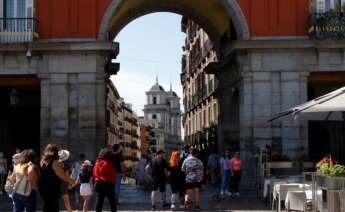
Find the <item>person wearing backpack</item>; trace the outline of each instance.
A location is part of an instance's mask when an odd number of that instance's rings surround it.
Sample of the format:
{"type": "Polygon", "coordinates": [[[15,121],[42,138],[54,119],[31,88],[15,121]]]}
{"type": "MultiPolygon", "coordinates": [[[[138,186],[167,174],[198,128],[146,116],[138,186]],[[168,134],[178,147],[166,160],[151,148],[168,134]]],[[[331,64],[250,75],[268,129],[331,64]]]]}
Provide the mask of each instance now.
{"type": "Polygon", "coordinates": [[[25,150],[20,154],[19,163],[15,165],[13,173],[11,177],[11,180],[14,186],[14,192],[12,197],[14,204],[14,212],[22,212],[26,209],[27,212],[36,212],[36,204],[37,188],[38,190],[37,184],[40,174],[38,163],[38,159],[36,155],[33,150],[25,150]]]}
{"type": "Polygon", "coordinates": [[[104,200],[107,196],[111,208],[111,212],[116,212],[117,210],[115,191],[114,187],[116,179],[116,171],[111,160],[112,156],[112,151],[108,148],[104,148],[100,151],[93,170],[93,174],[95,182],[96,204],[96,212],[102,212],[104,200]]]}

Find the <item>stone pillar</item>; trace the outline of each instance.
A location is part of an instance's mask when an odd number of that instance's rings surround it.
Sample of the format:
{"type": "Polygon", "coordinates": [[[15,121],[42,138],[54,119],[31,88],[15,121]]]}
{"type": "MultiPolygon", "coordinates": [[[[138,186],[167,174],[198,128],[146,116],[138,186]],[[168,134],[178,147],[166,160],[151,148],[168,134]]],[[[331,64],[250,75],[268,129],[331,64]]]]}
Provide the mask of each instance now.
{"type": "Polygon", "coordinates": [[[40,120],[41,118],[41,124],[40,129],[41,127],[40,134],[40,146],[41,152],[45,147],[46,145],[50,143],[51,132],[50,121],[50,109],[51,111],[50,96],[51,91],[50,86],[50,75],[48,74],[40,74],[39,76],[41,83],[41,115],[40,120]]]}
{"type": "Polygon", "coordinates": [[[219,107],[218,128],[218,149],[220,154],[224,153],[226,149],[232,151],[238,151],[240,147],[239,142],[239,103],[238,88],[238,84],[239,76],[235,74],[237,73],[237,69],[235,59],[228,61],[228,65],[225,66],[216,70],[215,74],[218,81],[218,85],[217,89],[216,96],[218,100],[219,107]]]}
{"type": "Polygon", "coordinates": [[[84,153],[88,159],[94,159],[100,149],[106,145],[106,122],[105,113],[106,105],[104,63],[105,65],[106,57],[95,55],[86,56],[73,54],[74,55],[53,55],[48,63],[58,64],[54,69],[50,69],[51,73],[40,74],[41,84],[41,150],[49,143],[57,144],[59,148],[66,148],[72,152],[72,160],[77,159],[79,154],[84,153]]]}
{"type": "MultiPolygon", "coordinates": [[[[296,120],[291,119],[287,120],[283,120],[281,123],[282,150],[282,154],[287,156],[293,160],[300,160],[303,154],[307,155],[308,150],[307,135],[307,121],[301,120],[296,120]]],[[[297,72],[281,72],[281,105],[282,111],[307,101],[307,80],[308,72],[297,72]]]]}
{"type": "Polygon", "coordinates": [[[251,189],[255,188],[255,165],[253,155],[255,154],[254,150],[255,145],[254,134],[254,113],[253,100],[254,96],[252,90],[253,92],[253,84],[252,73],[246,72],[243,76],[242,80],[239,87],[240,103],[240,119],[239,123],[240,131],[240,151],[241,157],[244,163],[243,175],[243,179],[247,179],[245,185],[242,184],[242,188],[243,187],[251,189]]]}

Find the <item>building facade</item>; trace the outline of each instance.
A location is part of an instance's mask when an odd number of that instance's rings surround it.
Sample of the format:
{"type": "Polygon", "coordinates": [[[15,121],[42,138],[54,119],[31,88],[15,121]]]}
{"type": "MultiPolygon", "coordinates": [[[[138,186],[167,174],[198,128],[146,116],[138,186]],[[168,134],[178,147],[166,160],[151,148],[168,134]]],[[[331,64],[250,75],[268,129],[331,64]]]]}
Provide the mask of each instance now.
{"type": "MultiPolygon", "coordinates": [[[[106,80],[118,70],[119,66],[110,62],[119,54],[119,47],[113,40],[126,24],[145,14],[160,11],[178,12],[192,19],[208,33],[217,55],[217,62],[209,64],[206,68],[206,73],[213,73],[218,80],[216,95],[219,107],[218,126],[218,147],[223,148],[233,143],[239,143],[242,158],[245,164],[243,174],[248,186],[254,188],[251,180],[255,175],[255,161],[253,157],[259,148],[271,145],[273,150],[280,155],[286,155],[292,160],[315,160],[326,151],[331,153],[337,161],[344,161],[344,150],[339,123],[315,123],[300,121],[295,122],[279,121],[271,124],[267,122],[271,117],[282,111],[344,84],[345,63],[344,58],[345,39],[343,14],[332,11],[316,14],[311,0],[262,0],[258,1],[246,0],[165,0],[138,0],[134,1],[120,0],[115,1],[107,0],[70,1],[66,0],[35,0],[33,18],[28,14],[23,18],[23,3],[31,0],[2,0],[0,6],[0,92],[1,96],[0,125],[0,150],[6,153],[9,161],[16,148],[34,148],[39,152],[49,143],[56,143],[61,148],[69,148],[72,153],[72,158],[82,152],[89,158],[95,158],[99,149],[107,143],[106,95],[106,80]],[[13,10],[3,5],[16,4],[13,10]]],[[[333,7],[335,1],[325,1],[325,6],[333,7]]]]}
{"type": "Polygon", "coordinates": [[[141,155],[145,155],[148,157],[147,158],[151,159],[153,155],[153,153],[157,152],[157,139],[155,135],[154,128],[154,127],[150,125],[145,121],[144,117],[139,117],[140,133],[140,145],[141,155]]]}
{"type": "Polygon", "coordinates": [[[169,153],[180,148],[182,144],[181,139],[181,118],[180,103],[180,99],[170,86],[170,91],[165,91],[163,87],[158,83],[158,79],[156,79],[156,84],[152,86],[150,90],[146,92],[147,99],[147,103],[144,107],[144,112],[145,120],[146,124],[154,128],[153,132],[154,131],[156,139],[156,148],[157,150],[161,149],[166,151],[169,153]]]}
{"type": "Polygon", "coordinates": [[[184,107],[183,124],[185,135],[184,141],[199,149],[202,155],[205,159],[211,150],[218,151],[217,133],[219,105],[216,96],[217,84],[217,80],[214,74],[210,74],[206,73],[205,68],[211,63],[217,62],[217,56],[212,43],[206,32],[192,20],[186,17],[182,17],[181,26],[183,32],[186,33],[186,37],[184,49],[184,53],[182,57],[182,64],[181,83],[183,87],[183,97],[184,107]]]}
{"type": "Polygon", "coordinates": [[[124,162],[127,168],[134,170],[136,166],[138,160],[141,156],[140,147],[139,131],[140,131],[139,127],[137,114],[132,110],[132,106],[124,101],[120,96],[115,86],[110,79],[107,82],[107,121],[107,142],[109,145],[118,144],[122,144],[124,147],[123,155],[124,157],[124,162]]]}

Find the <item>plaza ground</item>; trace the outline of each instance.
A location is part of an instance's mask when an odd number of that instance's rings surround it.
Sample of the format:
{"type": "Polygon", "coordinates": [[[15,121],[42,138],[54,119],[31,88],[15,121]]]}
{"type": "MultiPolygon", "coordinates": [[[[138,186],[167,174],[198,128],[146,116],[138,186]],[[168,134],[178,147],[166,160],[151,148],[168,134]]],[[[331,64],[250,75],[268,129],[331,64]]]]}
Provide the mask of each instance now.
{"type": "MultiPolygon", "coordinates": [[[[211,208],[211,201],[212,195],[217,194],[219,190],[214,187],[208,185],[203,188],[201,200],[201,205],[202,211],[241,211],[239,212],[249,211],[253,212],[258,211],[270,211],[268,206],[265,206],[261,200],[257,199],[255,191],[245,191],[241,192],[241,197],[226,197],[221,203],[211,208]]],[[[118,207],[118,211],[151,211],[150,192],[144,191],[138,187],[134,185],[122,185],[120,196],[120,203],[118,207]]],[[[12,211],[11,206],[12,204],[9,198],[5,195],[0,195],[0,212],[8,212],[12,211]]],[[[156,211],[164,211],[161,206],[163,204],[158,203],[156,211]]],[[[168,200],[170,203],[170,189],[167,185],[168,191],[168,200]]],[[[108,205],[106,200],[104,210],[105,211],[109,210],[108,205]]],[[[93,209],[95,200],[93,199],[92,205],[89,209],[93,209]]],[[[170,209],[166,209],[165,211],[170,211],[170,209]]],[[[160,199],[159,195],[158,197],[159,201],[160,199]]],[[[39,209],[41,208],[39,205],[39,209]]]]}

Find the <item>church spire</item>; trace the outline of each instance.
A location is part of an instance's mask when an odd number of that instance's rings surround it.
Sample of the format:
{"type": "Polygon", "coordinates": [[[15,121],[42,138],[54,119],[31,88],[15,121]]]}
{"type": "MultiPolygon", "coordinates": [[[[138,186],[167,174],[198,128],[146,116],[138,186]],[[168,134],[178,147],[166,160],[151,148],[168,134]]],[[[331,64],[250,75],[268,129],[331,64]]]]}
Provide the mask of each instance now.
{"type": "Polygon", "coordinates": [[[156,76],[156,85],[158,85],[158,76],[156,76]]]}
{"type": "Polygon", "coordinates": [[[170,90],[172,93],[172,83],[170,81],[170,90]]]}

